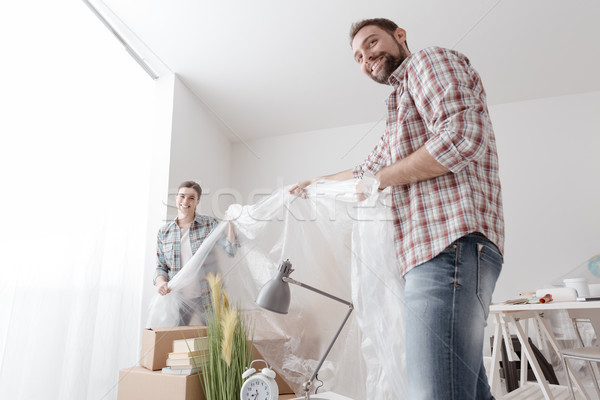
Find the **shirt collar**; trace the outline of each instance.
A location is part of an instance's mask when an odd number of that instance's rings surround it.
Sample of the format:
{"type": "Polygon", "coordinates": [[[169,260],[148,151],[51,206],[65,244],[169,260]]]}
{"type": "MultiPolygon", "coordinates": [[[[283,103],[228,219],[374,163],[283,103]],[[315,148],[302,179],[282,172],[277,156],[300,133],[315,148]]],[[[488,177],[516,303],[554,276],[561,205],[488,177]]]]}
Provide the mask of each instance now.
{"type": "Polygon", "coordinates": [[[410,54],[401,64],[390,76],[388,80],[389,84],[397,88],[401,85],[402,80],[408,65],[410,61],[414,54],[410,54]]]}
{"type": "MultiPolygon", "coordinates": [[[[201,223],[202,217],[201,219],[201,215],[196,212],[195,215],[194,219],[191,224],[190,227],[191,228],[194,224],[199,223],[201,223]]],[[[177,225],[178,217],[177,217],[173,220],[172,220],[171,224],[173,224],[178,228],[179,228],[178,223],[177,225]]]]}

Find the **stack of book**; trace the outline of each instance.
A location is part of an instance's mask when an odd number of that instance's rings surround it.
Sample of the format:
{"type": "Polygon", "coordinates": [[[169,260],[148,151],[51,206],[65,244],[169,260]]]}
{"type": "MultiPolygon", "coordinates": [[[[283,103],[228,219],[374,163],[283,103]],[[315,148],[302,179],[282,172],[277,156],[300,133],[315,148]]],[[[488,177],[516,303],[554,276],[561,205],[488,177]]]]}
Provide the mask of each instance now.
{"type": "Polygon", "coordinates": [[[173,340],[173,352],[169,353],[166,362],[167,367],[163,368],[162,372],[166,374],[185,375],[190,375],[198,373],[208,362],[208,337],[199,337],[197,338],[173,340]]]}

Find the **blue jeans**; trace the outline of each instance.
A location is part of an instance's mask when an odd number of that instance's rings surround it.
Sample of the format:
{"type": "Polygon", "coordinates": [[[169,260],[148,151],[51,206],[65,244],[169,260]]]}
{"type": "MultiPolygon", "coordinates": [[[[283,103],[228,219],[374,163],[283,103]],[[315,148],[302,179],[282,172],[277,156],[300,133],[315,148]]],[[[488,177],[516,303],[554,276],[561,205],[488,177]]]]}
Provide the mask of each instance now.
{"type": "Polygon", "coordinates": [[[493,291],[502,267],[502,255],[494,244],[478,234],[470,234],[459,239],[433,259],[414,268],[405,275],[406,343],[406,364],[408,383],[408,400],[443,400],[493,399],[483,364],[483,337],[493,291]]]}

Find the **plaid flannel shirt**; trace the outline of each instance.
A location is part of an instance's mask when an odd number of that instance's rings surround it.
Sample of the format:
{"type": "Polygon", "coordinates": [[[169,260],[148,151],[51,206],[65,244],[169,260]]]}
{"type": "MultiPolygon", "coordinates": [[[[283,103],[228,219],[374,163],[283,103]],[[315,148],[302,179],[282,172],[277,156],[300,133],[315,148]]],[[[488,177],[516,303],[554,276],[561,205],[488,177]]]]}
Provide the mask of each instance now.
{"type": "MultiPolygon", "coordinates": [[[[180,243],[181,231],[176,221],[177,220],[173,220],[159,229],[157,237],[157,265],[154,278],[155,283],[157,276],[163,276],[168,281],[181,270],[181,250],[180,243]]],[[[196,214],[195,218],[190,227],[189,232],[192,254],[195,254],[202,243],[219,223],[218,219],[208,216],[196,214]]]]}
{"type": "Polygon", "coordinates": [[[465,56],[453,50],[431,47],[409,56],[388,80],[394,89],[387,101],[388,114],[385,132],[368,158],[353,170],[354,177],[361,177],[367,171],[375,174],[383,167],[399,161],[424,146],[433,157],[452,172],[432,179],[391,188],[394,219],[396,252],[402,275],[418,265],[432,259],[454,241],[472,232],[481,232],[503,252],[504,242],[504,226],[496,144],[486,104],[486,95],[479,76],[465,56]]]}

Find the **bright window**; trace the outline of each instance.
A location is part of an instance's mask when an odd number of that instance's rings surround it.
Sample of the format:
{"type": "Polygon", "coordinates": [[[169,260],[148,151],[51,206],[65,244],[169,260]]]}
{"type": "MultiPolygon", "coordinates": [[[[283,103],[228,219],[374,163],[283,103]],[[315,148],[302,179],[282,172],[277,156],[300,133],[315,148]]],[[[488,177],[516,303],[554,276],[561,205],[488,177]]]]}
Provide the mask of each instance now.
{"type": "Polygon", "coordinates": [[[126,341],[139,336],[148,197],[151,137],[155,83],[129,55],[115,38],[81,1],[57,2],[36,0],[25,2],[3,2],[0,7],[1,66],[0,151],[2,227],[0,237],[3,288],[0,292],[0,398],[116,399],[116,375],[124,363],[135,360],[137,345],[126,341]]]}

